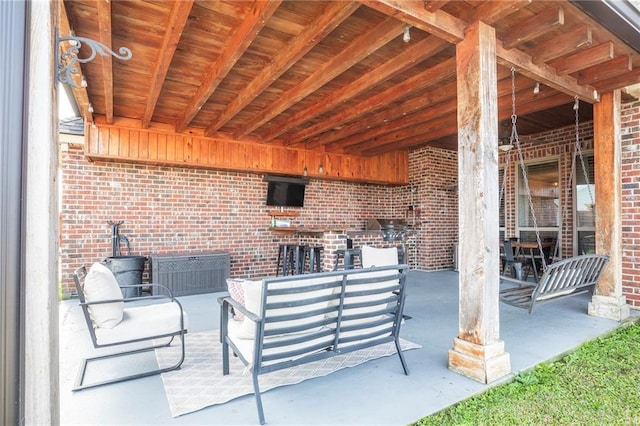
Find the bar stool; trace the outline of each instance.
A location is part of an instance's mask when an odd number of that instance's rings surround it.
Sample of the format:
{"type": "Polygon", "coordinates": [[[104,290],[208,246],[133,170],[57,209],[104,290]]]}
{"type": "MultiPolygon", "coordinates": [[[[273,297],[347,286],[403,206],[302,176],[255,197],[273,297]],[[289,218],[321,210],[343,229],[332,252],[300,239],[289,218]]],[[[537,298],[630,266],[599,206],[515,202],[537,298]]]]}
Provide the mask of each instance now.
{"type": "Polygon", "coordinates": [[[321,253],[324,247],[320,246],[304,246],[303,251],[303,258],[302,263],[303,273],[308,273],[321,272],[321,253]]]}
{"type": "Polygon", "coordinates": [[[301,274],[304,257],[304,246],[293,244],[280,244],[278,250],[278,255],[276,269],[276,276],[279,276],[280,272],[284,275],[294,275],[301,274]]]}

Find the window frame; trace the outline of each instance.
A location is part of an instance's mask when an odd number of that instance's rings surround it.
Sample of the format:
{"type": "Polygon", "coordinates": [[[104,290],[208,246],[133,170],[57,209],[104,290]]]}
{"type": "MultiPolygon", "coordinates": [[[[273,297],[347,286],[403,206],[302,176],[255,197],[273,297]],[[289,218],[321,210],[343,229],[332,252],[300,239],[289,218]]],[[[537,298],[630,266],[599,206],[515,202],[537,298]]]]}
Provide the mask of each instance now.
{"type": "MultiPolygon", "coordinates": [[[[582,174],[582,167],[580,163],[579,154],[573,153],[572,161],[574,157],[576,161],[575,161],[573,173],[574,178],[572,183],[572,209],[573,213],[572,218],[572,243],[573,253],[579,255],[579,248],[580,244],[579,237],[579,232],[593,232],[594,240],[594,253],[595,251],[595,225],[596,215],[594,210],[594,226],[578,226],[578,195],[577,191],[578,179],[578,173],[582,174]]],[[[593,158],[593,165],[594,169],[592,174],[595,174],[595,156],[593,150],[586,150],[581,153],[585,159],[588,157],[593,158]]],[[[595,178],[588,183],[592,186],[592,194],[594,199],[594,203],[597,203],[595,180],[595,178]]]]}
{"type": "MultiPolygon", "coordinates": [[[[558,189],[558,214],[556,226],[538,226],[539,233],[553,233],[556,239],[560,237],[560,232],[562,224],[562,202],[564,194],[564,188],[561,187],[560,182],[561,172],[560,157],[556,155],[542,158],[532,159],[523,163],[527,169],[527,176],[529,172],[528,168],[533,165],[538,165],[555,163],[557,169],[558,189]]],[[[536,232],[535,226],[520,226],[520,210],[522,206],[520,199],[520,193],[519,191],[521,178],[521,165],[518,161],[515,179],[515,189],[514,193],[515,199],[515,233],[521,241],[523,232],[536,232]]],[[[524,207],[528,212],[530,208],[527,201],[524,207]]]]}

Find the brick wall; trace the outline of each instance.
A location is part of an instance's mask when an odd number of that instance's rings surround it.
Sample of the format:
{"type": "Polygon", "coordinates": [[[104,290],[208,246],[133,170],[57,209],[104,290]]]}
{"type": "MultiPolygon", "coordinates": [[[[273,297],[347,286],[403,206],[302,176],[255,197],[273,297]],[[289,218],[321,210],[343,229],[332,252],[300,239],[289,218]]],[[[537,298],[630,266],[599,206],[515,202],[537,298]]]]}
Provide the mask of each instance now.
{"type": "Polygon", "coordinates": [[[458,236],[457,175],[457,152],[429,147],[425,147],[411,152],[409,156],[409,173],[411,185],[403,191],[404,204],[407,208],[413,204],[414,210],[408,211],[410,223],[415,215],[418,265],[421,269],[434,270],[453,267],[453,248],[458,236]]]}
{"type": "MultiPolygon", "coordinates": [[[[196,169],[107,162],[87,162],[81,149],[68,147],[61,152],[62,179],[60,229],[60,257],[63,293],[74,293],[72,274],[77,267],[99,261],[111,255],[111,230],[108,221],[124,221],[119,232],[130,240],[132,255],[168,254],[225,250],[231,252],[231,276],[252,277],[274,274],[278,243],[293,240],[293,235],[270,232],[270,212],[277,208],[266,206],[266,182],[262,182],[262,175],[196,169]]],[[[333,226],[339,228],[361,230],[367,218],[392,217],[400,213],[397,209],[397,187],[359,184],[312,179],[306,189],[305,208],[291,209],[301,214],[291,218],[292,226],[317,227],[333,226]]]]}
{"type": "Polygon", "coordinates": [[[623,293],[626,297],[629,304],[640,309],[640,101],[623,104],[621,109],[622,159],[622,243],[623,269],[622,273],[623,293]]]}

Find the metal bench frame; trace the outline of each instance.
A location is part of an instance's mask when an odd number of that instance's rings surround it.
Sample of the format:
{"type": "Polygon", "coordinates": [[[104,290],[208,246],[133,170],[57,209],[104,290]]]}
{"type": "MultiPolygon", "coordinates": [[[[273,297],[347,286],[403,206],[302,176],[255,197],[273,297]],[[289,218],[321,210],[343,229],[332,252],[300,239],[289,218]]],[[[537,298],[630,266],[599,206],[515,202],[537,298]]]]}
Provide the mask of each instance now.
{"type": "Polygon", "coordinates": [[[303,275],[310,281],[318,277],[336,277],[336,281],[316,284],[303,285],[285,289],[275,288],[274,284],[301,279],[301,276],[276,277],[264,279],[262,283],[262,311],[257,314],[250,312],[242,305],[230,297],[222,297],[218,299],[221,306],[221,338],[223,358],[223,375],[229,374],[229,348],[233,351],[252,373],[254,389],[260,424],[265,422],[258,380],[259,375],[394,341],[405,375],[410,374],[400,346],[399,335],[405,298],[405,283],[408,265],[398,265],[317,273],[303,275]],[[247,319],[256,323],[252,362],[244,358],[228,334],[228,323],[233,316],[232,309],[243,313],[247,319]],[[330,344],[321,343],[313,347],[313,351],[286,351],[268,354],[263,353],[263,349],[286,348],[288,344],[304,341],[311,342],[317,338],[331,340],[330,344]],[[324,300],[332,301],[327,307],[320,310],[313,308],[299,314],[279,315],[275,310],[283,307],[312,305],[324,300]],[[322,314],[325,319],[311,324],[292,326],[290,322],[322,314]],[[362,284],[386,282],[390,280],[398,280],[395,284],[383,288],[363,289],[362,284]],[[335,289],[329,296],[310,297],[309,293],[325,289],[335,289]],[[295,299],[287,302],[275,302],[270,299],[284,294],[293,295],[295,299]],[[380,300],[362,303],[362,297],[383,295],[382,309],[380,300]],[[277,327],[277,339],[269,339],[275,332],[265,328],[266,323],[277,327]],[[370,275],[380,271],[391,274],[383,277],[370,275]],[[362,308],[375,307],[370,311],[362,314],[362,308]],[[373,325],[377,327],[375,331],[366,330],[373,325]],[[350,309],[355,309],[358,313],[349,313],[350,309]],[[341,324],[353,320],[349,326],[341,324]]]}
{"type": "Polygon", "coordinates": [[[548,265],[542,276],[537,284],[503,276],[500,278],[503,283],[517,284],[517,287],[511,287],[500,290],[500,301],[520,308],[527,309],[531,313],[535,305],[544,303],[589,292],[592,292],[609,260],[609,256],[594,254],[589,254],[565,259],[548,265]]]}

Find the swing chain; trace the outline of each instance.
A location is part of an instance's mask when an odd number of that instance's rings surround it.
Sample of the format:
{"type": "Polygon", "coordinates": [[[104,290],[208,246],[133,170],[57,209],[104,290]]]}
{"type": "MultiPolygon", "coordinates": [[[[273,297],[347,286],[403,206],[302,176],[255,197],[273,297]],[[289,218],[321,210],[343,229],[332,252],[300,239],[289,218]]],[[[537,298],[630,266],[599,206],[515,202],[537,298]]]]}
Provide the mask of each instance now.
{"type": "Polygon", "coordinates": [[[511,67],[512,97],[512,123],[511,144],[515,141],[522,173],[523,181],[528,199],[529,206],[532,220],[535,231],[538,247],[541,255],[542,271],[547,268],[546,260],[544,254],[540,234],[537,223],[533,201],[531,194],[525,163],[516,127],[517,116],[515,110],[516,105],[515,100],[515,68],[511,67]]]}
{"type": "Polygon", "coordinates": [[[596,202],[595,197],[592,191],[592,185],[591,185],[584,159],[579,138],[579,100],[576,95],[574,104],[575,116],[575,149],[580,159],[584,180],[586,185],[590,200],[594,210],[594,227],[598,229],[599,236],[602,242],[604,240],[604,236],[601,228],[597,227],[595,221],[595,208],[596,202]]]}
{"type": "Polygon", "coordinates": [[[511,157],[510,152],[505,152],[505,164],[503,169],[502,184],[500,189],[499,200],[499,206],[505,201],[504,209],[505,231],[508,226],[508,219],[511,217],[507,217],[509,210],[506,205],[506,200],[504,196],[505,192],[506,183],[508,175],[508,172],[510,168],[510,159],[511,157]]]}
{"type": "Polygon", "coordinates": [[[595,198],[593,194],[587,170],[585,163],[583,154],[581,149],[581,145],[579,139],[579,101],[576,95],[574,108],[575,112],[575,140],[576,152],[578,153],[581,163],[582,170],[585,182],[587,186],[588,191],[591,202],[595,209],[595,198]]]}

